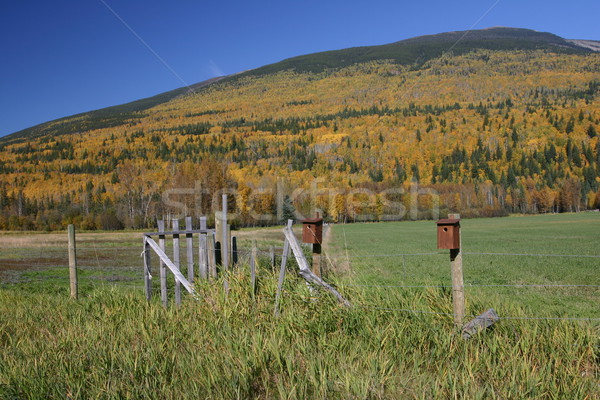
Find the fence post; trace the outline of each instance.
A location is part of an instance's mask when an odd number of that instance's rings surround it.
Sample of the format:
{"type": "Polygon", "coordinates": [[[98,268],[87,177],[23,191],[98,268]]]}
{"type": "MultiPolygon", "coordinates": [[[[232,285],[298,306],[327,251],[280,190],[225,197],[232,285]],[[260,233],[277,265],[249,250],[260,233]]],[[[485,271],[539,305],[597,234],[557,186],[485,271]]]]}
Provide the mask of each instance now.
{"type": "Polygon", "coordinates": [[[314,243],[316,244],[312,244],[312,272],[319,277],[322,277],[322,262],[321,251],[322,253],[321,244],[319,243],[314,243]]]}
{"type": "Polygon", "coordinates": [[[221,240],[222,258],[222,263],[225,271],[229,270],[229,253],[228,226],[227,222],[228,218],[227,213],[228,212],[227,207],[227,195],[223,193],[222,198],[222,236],[221,240]]]}
{"type": "Polygon", "coordinates": [[[207,235],[208,265],[210,278],[216,279],[217,275],[216,246],[215,235],[213,232],[209,232],[207,235]]]}
{"type": "MultiPolygon", "coordinates": [[[[279,306],[282,289],[285,277],[287,261],[288,255],[289,255],[290,245],[289,241],[286,239],[284,242],[284,246],[282,256],[280,271],[274,309],[274,314],[276,317],[279,316],[279,306]]],[[[291,229],[293,224],[293,220],[288,218],[287,227],[291,229]]]]}
{"type": "Polygon", "coordinates": [[[229,291],[228,277],[229,263],[229,244],[228,235],[227,212],[227,194],[222,194],[222,234],[221,251],[222,259],[221,259],[224,272],[224,288],[227,295],[229,291]]]}
{"type": "Polygon", "coordinates": [[[144,272],[145,286],[146,298],[148,302],[151,301],[152,295],[152,286],[151,263],[151,249],[146,237],[145,235],[143,240],[144,246],[144,272]]]}
{"type": "MultiPolygon", "coordinates": [[[[173,233],[173,263],[180,272],[180,257],[179,234],[173,233]]],[[[175,277],[175,301],[177,306],[180,306],[181,302],[181,282],[175,277]]],[[[172,219],[172,228],[174,232],[179,231],[179,219],[172,219]]]]}
{"type": "MultiPolygon", "coordinates": [[[[208,279],[208,265],[207,238],[207,234],[202,232],[199,236],[199,275],[201,279],[208,279]]],[[[205,215],[200,218],[200,230],[206,230],[207,226],[206,219],[205,215]]]]}
{"type": "MultiPolygon", "coordinates": [[[[188,272],[188,281],[193,284],[194,278],[194,271],[193,248],[193,234],[189,232],[186,235],[186,249],[188,272]]],[[[188,215],[185,219],[186,227],[186,231],[192,231],[192,217],[188,215]]]]}
{"type": "Polygon", "coordinates": [[[73,224],[68,224],[68,243],[69,265],[70,287],[70,296],[74,299],[78,299],[78,281],[77,270],[76,251],[75,230],[73,224]]]}
{"type": "MultiPolygon", "coordinates": [[[[160,262],[160,278],[161,296],[161,300],[164,307],[168,307],[168,300],[167,277],[167,267],[163,261],[159,256],[160,262]]],[[[165,227],[164,218],[157,221],[159,236],[159,246],[164,253],[165,250],[165,234],[159,234],[165,231],[165,227]]]]}
{"type": "Polygon", "coordinates": [[[306,280],[308,284],[315,284],[324,288],[336,296],[341,303],[346,307],[350,307],[351,305],[337,290],[314,274],[311,270],[300,245],[291,228],[284,228],[284,234],[295,257],[299,268],[299,274],[306,280]]]}
{"type": "Polygon", "coordinates": [[[463,276],[462,257],[461,249],[450,249],[450,255],[452,275],[453,307],[454,319],[455,325],[460,328],[462,325],[465,313],[465,302],[463,276]]]}
{"type": "Polygon", "coordinates": [[[233,236],[234,237],[231,237],[232,260],[232,267],[235,268],[235,267],[238,263],[238,256],[237,241],[237,237],[233,236]]]}
{"type": "Polygon", "coordinates": [[[222,266],[222,255],[220,251],[222,247],[223,229],[223,219],[221,211],[215,211],[215,230],[214,235],[215,247],[218,244],[219,253],[216,255],[217,263],[222,266]]]}
{"type": "MultiPolygon", "coordinates": [[[[459,230],[459,249],[451,250],[450,254],[452,275],[453,297],[453,311],[455,315],[455,325],[459,327],[462,326],[465,313],[465,303],[464,282],[463,275],[462,252],[461,250],[462,246],[462,240],[459,230]]],[[[460,220],[460,214],[449,214],[447,217],[460,220]]]]}

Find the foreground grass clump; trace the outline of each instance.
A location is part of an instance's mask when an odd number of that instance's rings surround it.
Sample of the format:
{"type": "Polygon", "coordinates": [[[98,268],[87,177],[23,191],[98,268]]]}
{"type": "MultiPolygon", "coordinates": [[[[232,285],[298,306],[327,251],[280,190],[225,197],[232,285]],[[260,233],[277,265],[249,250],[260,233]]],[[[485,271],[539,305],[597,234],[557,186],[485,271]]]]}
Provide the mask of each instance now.
{"type": "MultiPolygon", "coordinates": [[[[253,301],[249,292],[248,277],[241,273],[231,278],[229,295],[225,296],[220,282],[198,287],[204,299],[199,303],[188,298],[180,309],[165,309],[158,303],[146,303],[142,294],[107,289],[93,290],[76,303],[62,296],[13,290],[0,290],[0,398],[36,399],[93,398],[152,398],[169,399],[192,398],[341,398],[555,398],[586,399],[600,396],[598,327],[587,323],[502,321],[492,330],[465,342],[454,332],[451,317],[442,315],[405,313],[397,309],[415,309],[434,312],[445,312],[450,299],[447,291],[431,289],[418,293],[401,291],[383,294],[375,300],[379,309],[361,306],[374,300],[355,288],[340,288],[356,306],[345,310],[328,296],[311,294],[299,280],[291,279],[286,282],[281,317],[272,317],[276,275],[262,274],[258,297],[253,301]]],[[[519,310],[507,310],[516,315],[519,310]]]]}

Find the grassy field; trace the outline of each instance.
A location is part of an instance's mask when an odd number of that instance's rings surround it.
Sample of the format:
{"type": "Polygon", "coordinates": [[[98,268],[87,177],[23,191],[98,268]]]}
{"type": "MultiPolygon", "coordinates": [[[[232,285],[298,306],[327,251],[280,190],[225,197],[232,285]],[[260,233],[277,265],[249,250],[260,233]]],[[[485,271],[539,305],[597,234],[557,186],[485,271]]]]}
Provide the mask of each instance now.
{"type": "MultiPolygon", "coordinates": [[[[535,316],[600,318],[600,272],[600,251],[598,247],[600,213],[585,213],[536,216],[518,216],[506,218],[462,220],[461,227],[464,279],[467,299],[484,300],[487,306],[501,309],[504,304],[517,305],[528,315],[535,316]],[[559,287],[555,285],[593,285],[559,287]]],[[[429,221],[378,224],[340,225],[333,227],[334,238],[331,252],[334,256],[336,265],[350,266],[351,272],[342,275],[340,281],[348,285],[365,285],[371,291],[411,290],[407,287],[394,289],[394,286],[417,286],[412,290],[421,291],[420,286],[450,286],[449,250],[437,250],[436,225],[429,221]],[[378,288],[371,285],[388,286],[378,288]]],[[[482,311],[470,307],[470,312],[478,314],[482,311]]]]}
{"type": "MultiPolygon", "coordinates": [[[[89,285],[78,302],[68,300],[65,282],[17,281],[0,288],[0,399],[92,398],[107,399],[134,398],[178,399],[183,398],[320,398],[325,399],[470,398],[505,398],[592,399],[600,397],[600,325],[597,320],[503,319],[492,329],[465,342],[453,327],[452,311],[448,252],[436,250],[435,224],[430,221],[333,226],[327,256],[339,270],[327,276],[355,306],[348,309],[340,307],[328,294],[313,293],[292,273],[285,282],[281,317],[272,316],[277,275],[264,268],[266,260],[261,260],[258,296],[252,301],[246,265],[231,275],[229,295],[225,295],[221,281],[197,286],[203,301],[186,300],[180,309],[164,309],[157,300],[147,304],[140,289],[89,285]]],[[[475,285],[556,284],[600,285],[599,258],[551,257],[555,255],[597,255],[598,213],[491,219],[462,221],[465,282],[475,285]],[[481,255],[475,253],[547,254],[532,256],[481,255]]],[[[501,317],[600,318],[598,287],[559,287],[467,286],[468,313],[477,314],[493,306],[501,317]]],[[[263,245],[278,244],[276,230],[262,230],[256,234],[241,231],[240,240],[263,239],[263,245]]],[[[115,246],[134,249],[139,263],[140,237],[131,233],[130,244],[115,246]]],[[[19,251],[2,249],[1,260],[19,257],[19,251]]],[[[19,273],[48,273],[43,270],[24,270],[19,273]]],[[[96,239],[89,235],[87,248],[96,239]]]]}
{"type": "MultiPolygon", "coordinates": [[[[68,267],[67,236],[66,232],[47,233],[37,232],[0,232],[0,240],[4,246],[0,250],[0,286],[39,292],[67,293],[69,276],[68,267]]],[[[77,232],[76,239],[79,282],[80,290],[84,292],[97,288],[115,287],[138,290],[143,288],[143,264],[140,256],[142,249],[142,231],[114,232],[87,232],[77,232]]],[[[272,228],[246,229],[232,232],[237,238],[240,260],[247,263],[252,240],[256,240],[260,244],[263,257],[271,245],[281,253],[283,235],[279,227],[272,228]]],[[[180,242],[182,261],[185,257],[186,240],[182,238],[180,242]]],[[[166,253],[172,254],[172,241],[166,241],[166,253]]],[[[301,227],[296,225],[295,230],[299,235],[301,227]]],[[[197,238],[192,244],[197,249],[197,238]]],[[[158,291],[158,280],[155,280],[156,287],[158,291]]]]}

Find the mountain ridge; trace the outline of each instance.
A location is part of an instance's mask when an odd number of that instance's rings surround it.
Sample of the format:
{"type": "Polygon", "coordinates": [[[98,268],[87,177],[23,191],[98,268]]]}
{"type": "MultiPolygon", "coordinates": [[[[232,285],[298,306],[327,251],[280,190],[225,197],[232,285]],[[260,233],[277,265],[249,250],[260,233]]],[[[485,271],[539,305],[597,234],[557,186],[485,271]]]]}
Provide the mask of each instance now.
{"type": "Polygon", "coordinates": [[[545,49],[559,51],[590,52],[590,49],[569,42],[565,39],[551,33],[543,32],[520,28],[500,27],[493,27],[480,30],[458,31],[419,36],[381,45],[352,47],[344,49],[327,51],[297,56],[248,71],[247,74],[257,75],[265,73],[270,73],[294,67],[300,64],[299,72],[319,72],[322,67],[338,68],[358,62],[370,61],[376,59],[391,59],[401,64],[428,60],[435,56],[439,56],[449,50],[462,52],[480,48],[486,48],[492,50],[513,49],[545,49]],[[422,48],[428,44],[437,44],[441,46],[431,49],[422,48]],[[331,60],[341,56],[345,57],[343,62],[337,62],[331,60]],[[450,47],[446,47],[448,43],[453,43],[450,47]],[[392,52],[398,52],[395,57],[392,52]],[[319,57],[324,59],[319,63],[319,57]],[[416,49],[410,45],[417,45],[416,49]],[[495,42],[486,42],[494,39],[495,42]]]}
{"type": "Polygon", "coordinates": [[[140,112],[164,103],[192,91],[199,90],[221,81],[227,82],[250,76],[261,76],[286,70],[292,70],[298,72],[318,72],[328,69],[337,69],[358,63],[376,60],[392,60],[401,65],[414,63],[418,65],[433,58],[441,56],[450,52],[459,54],[476,49],[504,50],[509,49],[544,49],[553,51],[582,53],[600,51],[600,42],[592,40],[576,40],[564,39],[551,33],[534,31],[529,29],[505,27],[492,27],[479,30],[455,31],[419,36],[381,45],[351,47],[338,50],[332,50],[291,57],[278,62],[228,75],[213,78],[185,87],[178,88],[134,101],[75,114],[44,122],[0,137],[0,142],[5,144],[56,133],[59,128],[61,134],[75,133],[96,126],[110,126],[122,123],[132,113],[140,112]],[[86,118],[80,125],[69,119],[86,118]],[[53,124],[61,124],[53,129],[53,124]],[[447,43],[453,43],[449,48],[447,43]]]}

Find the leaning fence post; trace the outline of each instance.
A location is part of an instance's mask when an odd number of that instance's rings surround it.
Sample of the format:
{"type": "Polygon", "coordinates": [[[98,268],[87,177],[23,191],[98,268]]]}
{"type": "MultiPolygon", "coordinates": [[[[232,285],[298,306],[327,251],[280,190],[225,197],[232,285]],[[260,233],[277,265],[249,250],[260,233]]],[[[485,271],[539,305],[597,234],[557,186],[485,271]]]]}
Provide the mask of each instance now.
{"type": "Polygon", "coordinates": [[[143,252],[144,260],[144,273],[145,287],[146,297],[147,301],[151,301],[152,295],[152,286],[151,263],[151,249],[149,243],[147,242],[147,238],[144,234],[143,242],[144,246],[144,254],[143,252]]]}
{"type": "MultiPolygon", "coordinates": [[[[274,310],[274,314],[276,317],[279,316],[279,306],[282,289],[285,277],[287,261],[288,255],[289,255],[290,245],[289,241],[286,239],[284,242],[284,246],[282,256],[280,271],[276,296],[274,310]]],[[[288,218],[287,227],[291,229],[293,224],[293,220],[289,219],[288,218]]]]}
{"type": "MultiPolygon", "coordinates": [[[[161,296],[161,300],[164,307],[168,307],[168,299],[167,276],[167,268],[163,260],[159,256],[160,262],[160,278],[161,296]]],[[[164,219],[162,219],[157,221],[158,228],[159,234],[159,246],[164,253],[165,249],[165,235],[161,234],[166,230],[165,229],[164,219]]]]}
{"type": "Polygon", "coordinates": [[[74,299],[78,299],[78,281],[77,270],[76,251],[75,230],[73,224],[68,224],[68,243],[69,265],[70,287],[70,296],[74,299]]]}
{"type": "Polygon", "coordinates": [[[192,217],[188,215],[185,219],[186,227],[186,243],[186,251],[188,271],[188,281],[193,284],[194,278],[194,271],[193,248],[193,235],[190,231],[192,230],[192,217]]]}
{"type": "Polygon", "coordinates": [[[453,311],[455,327],[456,326],[461,328],[465,314],[465,301],[463,275],[460,230],[460,214],[449,214],[447,219],[440,219],[437,224],[438,249],[450,249],[450,259],[452,279],[453,311]]]}
{"type": "Polygon", "coordinates": [[[299,274],[310,284],[315,284],[324,288],[336,296],[341,303],[346,307],[350,307],[351,305],[338,291],[315,274],[312,272],[304,255],[302,249],[291,228],[285,228],[284,231],[285,236],[296,259],[299,269],[299,274]]]}
{"type": "MultiPolygon", "coordinates": [[[[180,272],[180,253],[179,238],[179,234],[175,233],[179,231],[179,223],[178,219],[172,219],[173,239],[173,263],[180,272]]],[[[177,306],[181,306],[181,283],[175,276],[175,301],[177,306]]]]}

